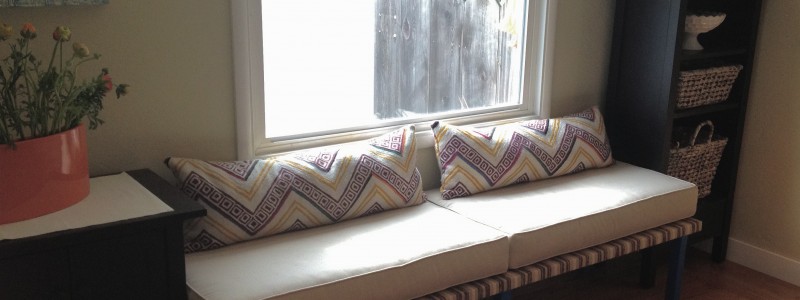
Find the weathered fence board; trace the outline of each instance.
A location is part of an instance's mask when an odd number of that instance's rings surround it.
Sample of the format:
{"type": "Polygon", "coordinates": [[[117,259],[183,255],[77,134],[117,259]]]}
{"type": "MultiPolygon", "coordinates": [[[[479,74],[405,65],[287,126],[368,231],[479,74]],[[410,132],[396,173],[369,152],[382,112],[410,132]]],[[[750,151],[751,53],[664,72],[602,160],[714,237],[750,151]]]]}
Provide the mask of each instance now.
{"type": "Polygon", "coordinates": [[[375,111],[378,116],[383,119],[401,116],[404,111],[419,111],[415,108],[426,107],[429,79],[428,68],[429,37],[430,35],[428,5],[429,0],[377,0],[376,11],[375,84],[375,111]]]}
{"type": "Polygon", "coordinates": [[[497,25],[500,9],[494,1],[474,0],[378,0],[376,6],[375,102],[375,114],[383,119],[402,116],[407,113],[419,113],[438,112],[460,109],[483,107],[498,103],[504,103],[508,100],[507,81],[513,68],[509,67],[512,51],[506,45],[506,34],[498,30],[497,25]]]}

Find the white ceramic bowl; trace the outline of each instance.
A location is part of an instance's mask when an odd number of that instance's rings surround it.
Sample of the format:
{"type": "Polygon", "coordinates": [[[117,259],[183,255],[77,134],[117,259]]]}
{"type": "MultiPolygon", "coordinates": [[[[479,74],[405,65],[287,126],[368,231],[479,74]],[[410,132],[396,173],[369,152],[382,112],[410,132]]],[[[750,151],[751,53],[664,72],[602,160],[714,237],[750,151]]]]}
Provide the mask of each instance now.
{"type": "Polygon", "coordinates": [[[727,14],[723,13],[705,13],[701,14],[689,14],[685,16],[685,34],[683,46],[682,48],[686,50],[703,50],[703,46],[697,41],[697,37],[700,33],[704,33],[712,30],[719,26],[724,20],[727,14]]]}

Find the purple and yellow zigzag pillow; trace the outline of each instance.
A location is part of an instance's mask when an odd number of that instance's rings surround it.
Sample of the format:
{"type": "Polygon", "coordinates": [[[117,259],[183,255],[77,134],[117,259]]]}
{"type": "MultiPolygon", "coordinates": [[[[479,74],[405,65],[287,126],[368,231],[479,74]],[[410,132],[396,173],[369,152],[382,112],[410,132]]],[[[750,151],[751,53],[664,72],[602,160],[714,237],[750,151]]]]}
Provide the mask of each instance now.
{"type": "Polygon", "coordinates": [[[579,172],[586,169],[605,167],[614,163],[602,116],[597,106],[582,112],[561,118],[533,120],[487,128],[475,128],[450,125],[437,122],[432,125],[435,142],[435,147],[441,173],[441,191],[444,199],[456,198],[487,191],[518,183],[527,182],[579,172]]]}
{"type": "Polygon", "coordinates": [[[185,226],[185,253],[212,249],[242,241],[334,223],[388,210],[421,204],[425,201],[419,172],[416,166],[416,145],[413,125],[406,127],[364,142],[338,147],[312,149],[263,160],[215,162],[183,158],[168,158],[167,164],[178,180],[181,191],[207,209],[207,216],[195,219],[185,226]]]}

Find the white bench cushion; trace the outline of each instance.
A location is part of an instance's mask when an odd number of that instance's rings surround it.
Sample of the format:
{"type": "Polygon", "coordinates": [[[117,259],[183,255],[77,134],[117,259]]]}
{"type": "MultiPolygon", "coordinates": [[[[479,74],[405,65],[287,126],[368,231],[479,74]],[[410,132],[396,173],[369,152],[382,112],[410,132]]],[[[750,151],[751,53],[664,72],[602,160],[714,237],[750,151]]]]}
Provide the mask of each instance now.
{"type": "Polygon", "coordinates": [[[443,200],[440,193],[435,190],[426,191],[429,200],[460,214],[504,232],[511,238],[509,268],[517,268],[549,258],[599,244],[694,215],[697,201],[697,188],[693,184],[649,170],[619,162],[607,168],[590,170],[581,173],[535,182],[516,185],[463,198],[443,200]]]}
{"type": "Polygon", "coordinates": [[[430,203],[405,208],[316,228],[268,237],[213,250],[186,255],[187,284],[191,298],[208,299],[330,299],[407,299],[417,297],[466,282],[505,272],[508,268],[508,239],[505,234],[430,203]]]}

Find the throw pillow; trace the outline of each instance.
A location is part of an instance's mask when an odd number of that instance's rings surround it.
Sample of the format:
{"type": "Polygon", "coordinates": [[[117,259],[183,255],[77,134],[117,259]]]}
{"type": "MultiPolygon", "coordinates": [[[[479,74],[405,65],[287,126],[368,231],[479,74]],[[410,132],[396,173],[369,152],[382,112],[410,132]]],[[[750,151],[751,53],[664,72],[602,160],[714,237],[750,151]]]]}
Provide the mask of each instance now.
{"type": "Polygon", "coordinates": [[[195,219],[185,226],[185,252],[191,252],[212,249],[238,242],[347,220],[387,210],[420,204],[425,201],[419,172],[416,167],[416,145],[413,125],[400,129],[365,142],[337,147],[313,149],[261,160],[217,162],[183,158],[168,158],[166,162],[178,180],[181,191],[207,209],[207,216],[195,219]]]}
{"type": "Polygon", "coordinates": [[[435,142],[435,148],[441,172],[441,190],[443,199],[451,199],[495,189],[517,183],[532,181],[578,172],[586,169],[604,167],[613,164],[610,145],[600,111],[596,106],[579,113],[561,118],[533,120],[487,128],[475,128],[450,125],[436,121],[432,126],[435,142]]]}

